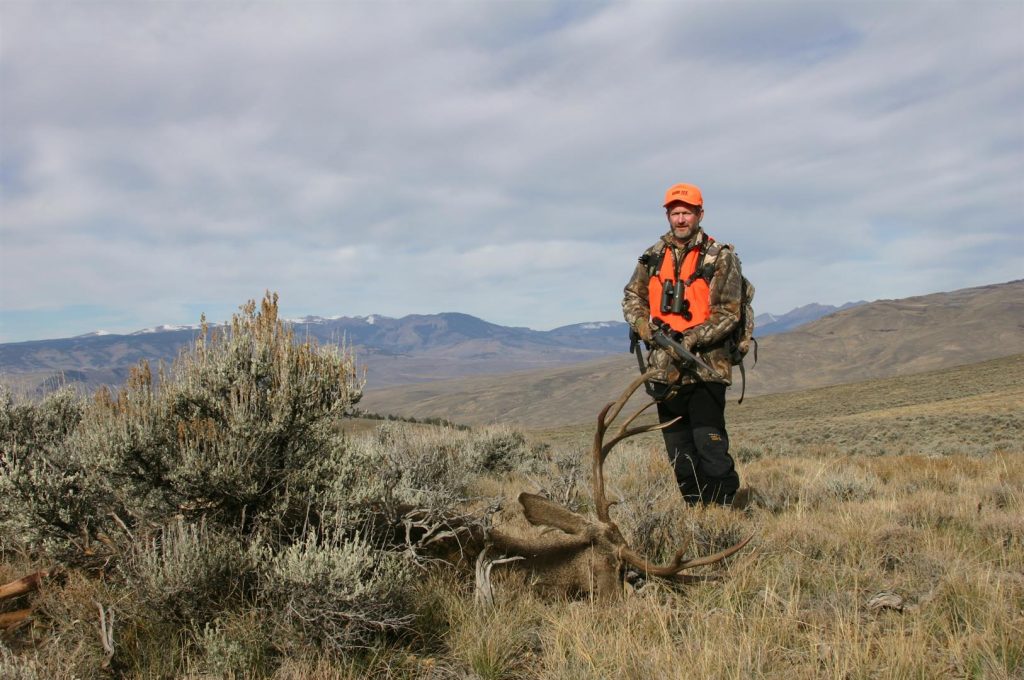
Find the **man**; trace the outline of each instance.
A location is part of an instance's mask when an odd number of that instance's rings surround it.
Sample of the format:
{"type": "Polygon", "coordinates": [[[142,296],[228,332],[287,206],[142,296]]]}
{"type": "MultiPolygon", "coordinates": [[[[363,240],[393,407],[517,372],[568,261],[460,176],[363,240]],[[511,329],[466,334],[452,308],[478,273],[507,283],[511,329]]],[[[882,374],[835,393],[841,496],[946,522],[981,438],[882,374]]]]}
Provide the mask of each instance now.
{"type": "Polygon", "coordinates": [[[714,371],[687,365],[658,346],[649,355],[650,366],[662,369],[659,378],[664,395],[657,404],[660,422],[681,418],[662,432],[680,491],[688,504],[732,504],[740,483],[729,448],[724,416],[726,387],[731,384],[730,344],[740,318],[742,283],[740,262],[731,245],[719,244],[702,230],[703,200],[699,187],[678,183],[667,190],[664,203],[670,230],[645,252],[624,289],[623,310],[625,320],[649,347],[652,339],[652,323],[668,325],[673,333],[681,333],[683,346],[703,359],[714,371]]]}

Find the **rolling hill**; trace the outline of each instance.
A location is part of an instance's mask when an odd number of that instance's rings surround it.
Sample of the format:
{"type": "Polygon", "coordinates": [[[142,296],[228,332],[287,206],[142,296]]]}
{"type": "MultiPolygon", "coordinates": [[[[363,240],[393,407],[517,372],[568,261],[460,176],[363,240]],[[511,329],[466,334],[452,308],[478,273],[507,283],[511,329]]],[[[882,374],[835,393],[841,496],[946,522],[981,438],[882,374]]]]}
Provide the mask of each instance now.
{"type": "MultiPolygon", "coordinates": [[[[757,365],[747,370],[747,395],[795,391],[965,365],[1024,352],[1024,279],[1006,283],[896,300],[881,300],[840,311],[789,332],[764,338],[760,343],[757,365]]],[[[367,411],[415,417],[440,417],[467,424],[511,422],[535,428],[583,422],[589,420],[637,374],[635,360],[624,351],[616,356],[549,370],[485,376],[368,390],[360,406],[367,411]]],[[[737,398],[739,375],[735,372],[736,386],[729,393],[737,398]]]]}

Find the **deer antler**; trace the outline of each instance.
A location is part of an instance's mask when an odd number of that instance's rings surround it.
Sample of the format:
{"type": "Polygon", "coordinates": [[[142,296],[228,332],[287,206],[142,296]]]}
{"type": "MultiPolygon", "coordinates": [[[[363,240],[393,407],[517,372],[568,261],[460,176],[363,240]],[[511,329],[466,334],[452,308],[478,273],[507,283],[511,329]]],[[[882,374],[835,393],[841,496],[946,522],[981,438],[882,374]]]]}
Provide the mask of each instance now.
{"type": "Polygon", "coordinates": [[[734,545],[714,554],[699,558],[695,558],[684,561],[683,557],[685,553],[686,546],[677,551],[669,564],[664,566],[657,566],[625,545],[618,550],[620,559],[641,571],[654,576],[665,577],[672,577],[684,570],[715,563],[728,557],[742,549],[754,537],[751,535],[734,545]]]}
{"type": "Polygon", "coordinates": [[[654,376],[655,371],[649,371],[640,375],[629,384],[617,400],[606,405],[599,414],[592,449],[593,472],[592,477],[592,495],[598,519],[604,522],[610,522],[609,509],[612,503],[607,500],[604,487],[603,464],[610,450],[619,442],[628,437],[643,433],[662,429],[676,422],[678,418],[668,422],[636,427],[629,429],[629,425],[653,404],[653,401],[647,403],[631,415],[618,429],[609,442],[604,443],[604,437],[610,424],[620,413],[629,399],[643,383],[654,376]]]}
{"type": "Polygon", "coordinates": [[[50,575],[49,570],[41,570],[10,582],[0,586],[0,600],[10,599],[37,590],[44,579],[50,575]]]}
{"type": "MultiPolygon", "coordinates": [[[[603,465],[611,449],[622,440],[638,434],[663,429],[677,422],[679,417],[667,422],[629,428],[631,424],[655,402],[649,402],[632,414],[616,431],[608,442],[604,441],[605,434],[612,422],[620,413],[629,399],[643,383],[653,377],[654,371],[648,371],[631,382],[616,401],[606,405],[599,414],[592,450],[593,463],[592,488],[595,511],[599,520],[603,522],[611,522],[609,510],[612,503],[606,498],[603,465]]],[[[661,566],[655,564],[625,545],[619,547],[618,552],[619,559],[644,572],[658,577],[674,577],[684,570],[715,563],[727,558],[741,549],[752,539],[752,535],[738,543],[723,550],[708,556],[684,560],[687,545],[682,546],[667,565],[661,566]]]]}
{"type": "MultiPolygon", "coordinates": [[[[639,408],[609,435],[609,429],[640,385],[655,376],[653,372],[646,372],[629,384],[616,401],[605,406],[599,416],[591,454],[593,467],[592,491],[596,520],[571,510],[543,496],[524,492],[518,498],[524,517],[531,525],[550,527],[553,531],[537,536],[522,537],[494,528],[486,529],[481,548],[493,547],[502,554],[517,558],[516,568],[530,570],[544,587],[553,587],[566,593],[590,593],[602,598],[621,597],[625,565],[630,565],[652,575],[684,581],[695,578],[679,574],[682,570],[720,561],[744,547],[750,538],[713,555],[685,560],[685,547],[677,551],[671,562],[664,566],[654,564],[628,546],[620,530],[610,518],[610,502],[606,496],[603,465],[611,449],[620,441],[631,436],[664,428],[677,421],[636,426],[634,422],[651,404],[639,408]]],[[[491,562],[482,551],[477,563],[477,579],[481,602],[490,603],[489,571],[498,561],[491,562]]]]}
{"type": "MultiPolygon", "coordinates": [[[[17,598],[38,589],[43,581],[54,572],[50,570],[41,570],[10,582],[6,584],[0,585],[0,601],[17,598]]],[[[28,618],[32,614],[33,608],[29,607],[9,612],[0,613],[0,628],[6,629],[14,626],[28,618]]]]}

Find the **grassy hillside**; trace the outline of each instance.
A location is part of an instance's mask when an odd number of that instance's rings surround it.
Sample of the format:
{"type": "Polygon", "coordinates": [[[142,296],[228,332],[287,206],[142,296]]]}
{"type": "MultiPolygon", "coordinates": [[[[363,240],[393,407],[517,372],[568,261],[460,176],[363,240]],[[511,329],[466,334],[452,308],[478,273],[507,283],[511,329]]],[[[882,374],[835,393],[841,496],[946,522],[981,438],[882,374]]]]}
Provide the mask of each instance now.
{"type": "MultiPolygon", "coordinates": [[[[663,561],[688,536],[695,542],[689,554],[704,554],[755,531],[755,546],[707,575],[721,580],[677,589],[653,581],[616,606],[542,599],[512,574],[506,579],[494,612],[475,609],[465,585],[439,574],[425,582],[421,605],[443,624],[437,647],[400,657],[390,653],[362,671],[396,677],[572,678],[647,677],[885,678],[1018,677],[1024,672],[1024,442],[1024,355],[1009,359],[898,378],[753,398],[729,410],[731,436],[744,482],[755,488],[753,505],[741,513],[716,508],[692,510],[680,503],[657,433],[627,441],[611,454],[608,485],[620,500],[615,517],[633,545],[663,561]]],[[[506,498],[502,520],[525,531],[513,497],[523,489],[585,499],[586,459],[592,425],[528,430],[529,441],[548,453],[542,471],[478,478],[476,491],[506,498]]],[[[321,677],[356,677],[355,672],[320,669],[321,677]]]]}
{"type": "Polygon", "coordinates": [[[786,391],[895,375],[904,375],[975,363],[983,360],[1024,352],[1024,280],[1002,284],[897,300],[882,300],[827,316],[792,332],[765,338],[761,344],[762,360],[751,374],[749,388],[755,393],[786,391]]]}
{"type": "MultiPolygon", "coordinates": [[[[540,598],[513,574],[507,574],[494,612],[475,609],[464,586],[438,575],[425,583],[423,601],[445,628],[437,647],[397,660],[390,655],[365,671],[393,677],[576,678],[634,677],[639,678],[1012,678],[1024,676],[1024,356],[911,376],[760,397],[729,407],[731,437],[743,480],[755,489],[752,505],[742,512],[719,509],[686,509],[674,488],[659,434],[647,434],[625,442],[610,455],[607,485],[620,500],[614,515],[632,545],[662,562],[687,538],[693,539],[690,555],[705,554],[753,532],[756,542],[727,565],[705,573],[716,580],[676,589],[654,580],[615,606],[540,598]]],[[[528,430],[532,445],[546,451],[546,470],[477,479],[477,492],[506,498],[505,525],[525,528],[513,499],[520,490],[545,490],[558,497],[586,498],[586,459],[592,424],[528,430]]],[[[321,669],[322,677],[356,677],[351,675],[321,669]]]]}
{"type": "MultiPolygon", "coordinates": [[[[902,453],[936,454],[989,452],[1000,450],[1024,450],[1024,353],[1013,356],[950,369],[802,391],[749,397],[741,404],[729,402],[726,415],[732,442],[742,448],[762,447],[765,454],[783,453],[794,447],[814,447],[827,454],[842,452],[872,455],[902,453]]],[[[593,427],[589,421],[573,426],[536,429],[538,435],[559,440],[569,437],[583,438],[593,427]]],[[[603,401],[610,401],[615,394],[606,390],[603,401]]]]}

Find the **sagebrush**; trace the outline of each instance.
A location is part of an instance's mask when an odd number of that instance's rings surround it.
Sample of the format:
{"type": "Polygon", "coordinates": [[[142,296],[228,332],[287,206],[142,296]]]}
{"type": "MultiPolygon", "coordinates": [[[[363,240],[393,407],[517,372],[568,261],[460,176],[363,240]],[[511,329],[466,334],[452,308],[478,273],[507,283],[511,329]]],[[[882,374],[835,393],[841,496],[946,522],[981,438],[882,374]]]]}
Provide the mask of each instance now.
{"type": "Polygon", "coordinates": [[[415,550],[395,539],[395,521],[408,506],[442,511],[464,501],[466,480],[473,469],[506,464],[521,442],[513,435],[446,429],[447,435],[424,441],[384,423],[375,438],[352,442],[343,432],[342,421],[360,399],[362,384],[348,350],[298,340],[278,317],[277,296],[268,294],[260,304],[247,303],[223,331],[203,327],[193,346],[168,368],[141,364],[117,391],[104,390],[87,400],[66,389],[36,404],[16,403],[8,393],[0,395],[0,550],[25,567],[73,569],[62,583],[37,601],[37,616],[51,626],[42,671],[78,674],[104,667],[124,672],[147,667],[155,654],[167,655],[166,668],[173,674],[195,665],[223,673],[226,665],[268,661],[308,646],[326,653],[366,645],[388,631],[406,630],[414,617],[409,595],[424,566],[415,550]],[[112,659],[100,646],[93,601],[114,610],[119,643],[112,659]],[[262,612],[245,645],[228,645],[223,632],[254,611],[262,612]],[[458,459],[478,461],[467,468],[458,459]]]}

